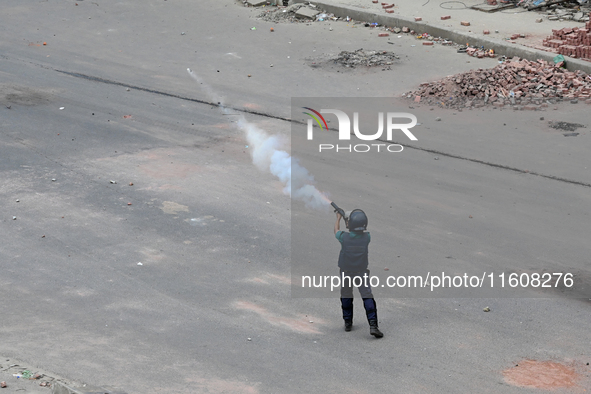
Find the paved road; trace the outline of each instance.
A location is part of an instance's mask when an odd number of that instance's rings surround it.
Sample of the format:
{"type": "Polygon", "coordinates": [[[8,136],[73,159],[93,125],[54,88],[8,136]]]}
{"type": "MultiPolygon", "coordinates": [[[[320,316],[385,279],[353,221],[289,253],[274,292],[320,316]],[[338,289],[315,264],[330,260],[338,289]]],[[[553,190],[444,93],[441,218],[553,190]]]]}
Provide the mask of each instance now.
{"type": "MultiPolygon", "coordinates": [[[[244,134],[211,103],[220,100],[240,110],[248,121],[269,132],[288,136],[291,96],[397,96],[422,82],[476,67],[494,67],[495,60],[469,60],[450,49],[413,47],[413,39],[391,37],[391,45],[368,29],[338,23],[331,25],[268,24],[252,18],[257,13],[227,1],[121,1],[116,3],[73,1],[28,2],[5,0],[1,8],[0,167],[4,176],[0,192],[3,203],[0,289],[2,353],[76,381],[120,387],[131,393],[447,392],[523,392],[505,381],[502,372],[524,358],[589,363],[589,302],[574,299],[378,298],[383,340],[373,340],[361,319],[352,333],[343,333],[337,299],[296,299],[290,295],[291,203],[276,178],[253,167],[244,134]],[[331,54],[361,48],[395,50],[402,62],[388,71],[343,71],[321,63],[331,54]],[[212,87],[213,94],[188,77],[188,66],[212,87]]],[[[395,249],[403,267],[418,261],[460,262],[453,268],[505,266],[518,262],[531,269],[541,260],[588,275],[588,204],[589,180],[589,132],[568,138],[548,128],[539,116],[585,123],[589,120],[583,105],[562,105],[555,111],[516,114],[492,109],[454,112],[398,103],[417,115],[422,124],[415,129],[420,141],[395,158],[381,157],[377,165],[302,153],[302,163],[312,170],[320,187],[348,209],[362,200],[375,227],[372,254],[376,265],[395,249]],[[358,190],[347,186],[345,171],[354,171],[363,181],[358,190]],[[531,171],[522,174],[490,164],[531,171]],[[386,174],[397,181],[384,182],[386,174]]],[[[308,213],[313,224],[307,235],[327,266],[335,268],[338,246],[332,236],[333,215],[308,213]]],[[[581,367],[580,388],[589,388],[589,370],[581,367]]]]}

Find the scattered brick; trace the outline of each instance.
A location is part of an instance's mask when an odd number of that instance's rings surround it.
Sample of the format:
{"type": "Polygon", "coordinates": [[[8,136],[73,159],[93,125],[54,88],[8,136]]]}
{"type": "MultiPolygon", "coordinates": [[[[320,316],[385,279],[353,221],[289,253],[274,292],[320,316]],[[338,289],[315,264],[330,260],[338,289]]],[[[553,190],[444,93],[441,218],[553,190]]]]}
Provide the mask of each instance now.
{"type": "Polygon", "coordinates": [[[388,37],[389,35],[389,33],[380,33],[379,32],[378,37],[388,37]]]}
{"type": "Polygon", "coordinates": [[[461,24],[463,26],[470,26],[470,22],[464,21],[462,21],[461,24]]]}
{"type": "Polygon", "coordinates": [[[484,29],[483,34],[487,35],[491,33],[490,32],[489,30],[485,30],[484,29]]]}
{"type": "Polygon", "coordinates": [[[386,9],[385,12],[388,13],[394,13],[394,10],[392,10],[386,9]]]}
{"type": "MultiPolygon", "coordinates": [[[[504,62],[491,69],[479,69],[447,77],[439,81],[422,83],[417,90],[406,93],[406,97],[422,97],[422,101],[427,104],[451,108],[479,107],[488,103],[500,107],[506,106],[517,107],[529,110],[536,110],[547,108],[548,103],[555,104],[555,100],[577,100],[586,102],[591,101],[591,76],[579,70],[571,72],[543,60],[531,61],[515,57],[504,62]]],[[[473,48],[468,48],[467,53],[471,52],[473,56],[486,56],[486,52],[473,48]]],[[[423,45],[429,45],[427,40],[423,45]]]]}
{"type": "Polygon", "coordinates": [[[422,21],[422,17],[415,17],[415,21],[422,21]]]}
{"type": "Polygon", "coordinates": [[[391,4],[387,5],[383,5],[382,7],[385,9],[389,9],[394,7],[396,5],[394,4],[391,4]]]}
{"type": "Polygon", "coordinates": [[[431,41],[424,41],[422,44],[422,45],[431,46],[435,44],[431,41]]]}
{"type": "Polygon", "coordinates": [[[445,15],[447,16],[441,16],[441,20],[446,20],[451,19],[451,16],[449,15],[445,15]]]}

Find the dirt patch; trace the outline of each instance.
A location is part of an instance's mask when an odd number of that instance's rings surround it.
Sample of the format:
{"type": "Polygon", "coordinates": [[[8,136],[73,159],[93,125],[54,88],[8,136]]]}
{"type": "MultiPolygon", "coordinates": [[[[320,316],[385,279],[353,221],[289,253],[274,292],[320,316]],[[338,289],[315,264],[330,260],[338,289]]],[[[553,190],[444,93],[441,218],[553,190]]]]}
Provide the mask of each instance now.
{"type": "Polygon", "coordinates": [[[586,126],[585,125],[560,121],[549,121],[548,124],[551,128],[565,131],[569,131],[571,132],[576,130],[579,128],[583,128],[586,126]]]}
{"type": "Polygon", "coordinates": [[[504,378],[510,384],[521,387],[551,390],[577,387],[582,377],[576,370],[575,365],[566,365],[558,362],[550,361],[523,360],[515,366],[503,371],[504,378]]]}
{"type": "Polygon", "coordinates": [[[0,85],[0,103],[7,106],[12,104],[30,106],[41,105],[50,103],[52,96],[52,94],[46,91],[31,88],[23,86],[13,85],[0,85]]]}

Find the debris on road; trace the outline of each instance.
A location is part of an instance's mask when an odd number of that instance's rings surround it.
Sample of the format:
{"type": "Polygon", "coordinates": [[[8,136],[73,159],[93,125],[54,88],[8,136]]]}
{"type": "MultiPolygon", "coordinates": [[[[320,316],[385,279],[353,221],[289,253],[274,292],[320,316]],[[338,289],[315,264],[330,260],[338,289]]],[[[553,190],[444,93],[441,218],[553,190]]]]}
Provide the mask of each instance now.
{"type": "Polygon", "coordinates": [[[278,23],[280,22],[299,23],[307,23],[315,21],[321,22],[328,20],[339,20],[333,14],[325,13],[320,9],[300,3],[294,4],[287,7],[281,7],[262,12],[258,17],[266,21],[278,23]]]}
{"type": "Polygon", "coordinates": [[[491,312],[489,311],[491,310],[488,306],[484,308],[483,311],[486,312],[491,312]]]}
{"type": "Polygon", "coordinates": [[[541,10],[546,13],[548,20],[553,21],[558,21],[571,20],[577,22],[585,22],[589,21],[589,13],[591,10],[591,3],[586,3],[588,4],[578,5],[564,4],[560,5],[556,4],[545,9],[543,7],[541,10]]]}
{"type": "Polygon", "coordinates": [[[117,182],[113,180],[110,180],[110,183],[113,184],[117,184],[117,182]]]}
{"type": "Polygon", "coordinates": [[[389,66],[395,63],[399,60],[399,56],[390,51],[377,51],[373,50],[365,51],[362,49],[357,49],[359,50],[348,52],[350,51],[341,51],[338,56],[332,60],[336,63],[349,68],[353,68],[361,66],[369,67],[384,66],[389,66]]]}
{"type": "Polygon", "coordinates": [[[7,386],[6,382],[5,381],[1,381],[3,382],[0,382],[0,387],[2,388],[6,388],[7,386]]]}
{"type": "Polygon", "coordinates": [[[480,107],[491,104],[497,107],[511,106],[515,109],[537,110],[564,99],[584,99],[586,103],[591,103],[591,77],[582,71],[571,72],[543,60],[531,61],[515,57],[504,62],[491,69],[480,69],[449,76],[439,81],[423,83],[418,90],[406,93],[404,97],[424,102],[430,105],[436,105],[447,108],[480,107]]]}
{"type": "Polygon", "coordinates": [[[549,127],[556,129],[573,132],[579,128],[585,128],[585,125],[574,123],[567,122],[563,121],[549,121],[548,123],[549,127]]]}

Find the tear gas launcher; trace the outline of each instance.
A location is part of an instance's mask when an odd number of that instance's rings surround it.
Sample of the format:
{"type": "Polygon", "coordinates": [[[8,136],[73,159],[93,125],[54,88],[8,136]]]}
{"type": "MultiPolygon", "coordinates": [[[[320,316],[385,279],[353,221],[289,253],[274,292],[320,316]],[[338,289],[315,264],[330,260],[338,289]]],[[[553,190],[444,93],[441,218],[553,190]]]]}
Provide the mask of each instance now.
{"type": "Polygon", "coordinates": [[[338,212],[343,218],[345,222],[346,226],[348,226],[348,218],[346,215],[345,211],[341,208],[337,206],[334,202],[331,202],[331,206],[335,209],[334,212],[338,212]]]}

